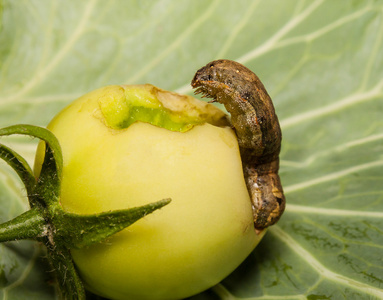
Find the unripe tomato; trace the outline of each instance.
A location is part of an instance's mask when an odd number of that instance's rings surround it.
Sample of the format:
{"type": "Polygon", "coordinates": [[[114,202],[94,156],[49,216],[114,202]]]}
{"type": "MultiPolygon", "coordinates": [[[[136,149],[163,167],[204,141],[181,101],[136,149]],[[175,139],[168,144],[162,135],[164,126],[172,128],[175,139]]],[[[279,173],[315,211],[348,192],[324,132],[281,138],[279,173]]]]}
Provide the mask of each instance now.
{"type": "MultiPolygon", "coordinates": [[[[111,86],[94,91],[76,100],[56,116],[48,127],[57,137],[62,147],[64,163],[61,196],[61,204],[65,210],[80,214],[87,214],[139,206],[166,198],[173,199],[170,204],[138,221],[129,227],[101,243],[79,250],[72,250],[73,259],[87,288],[97,294],[111,299],[150,300],[162,299],[167,300],[184,298],[200,292],[218,283],[238,266],[251,252],[262,237],[256,234],[253,226],[252,209],[244,180],[236,135],[229,126],[221,126],[225,121],[224,115],[219,109],[188,96],[181,96],[160,90],[150,85],[137,86],[111,86]]],[[[43,151],[39,149],[35,165],[36,173],[42,165],[43,151]]]]}

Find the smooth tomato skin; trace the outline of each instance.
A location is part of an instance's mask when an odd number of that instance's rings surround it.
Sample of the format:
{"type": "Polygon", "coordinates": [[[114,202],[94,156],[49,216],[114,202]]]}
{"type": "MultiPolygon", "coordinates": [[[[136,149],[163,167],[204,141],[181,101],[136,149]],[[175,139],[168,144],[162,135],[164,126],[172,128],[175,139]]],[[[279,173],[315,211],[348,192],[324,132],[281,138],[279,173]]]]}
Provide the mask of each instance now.
{"type": "MultiPolygon", "coordinates": [[[[199,125],[184,133],[174,132],[145,123],[138,122],[123,130],[111,130],[100,120],[97,110],[97,90],[81,98],[60,113],[48,127],[57,137],[62,147],[64,162],[61,198],[61,204],[65,210],[81,214],[86,214],[138,206],[170,197],[173,202],[149,215],[102,243],[81,250],[72,250],[73,259],[88,289],[99,295],[112,299],[153,300],[181,299],[198,293],[216,284],[229,274],[250,254],[262,237],[254,232],[251,204],[244,180],[236,136],[230,128],[221,128],[209,124],[199,125]]],[[[41,148],[36,161],[37,167],[43,158],[41,148]]]]}

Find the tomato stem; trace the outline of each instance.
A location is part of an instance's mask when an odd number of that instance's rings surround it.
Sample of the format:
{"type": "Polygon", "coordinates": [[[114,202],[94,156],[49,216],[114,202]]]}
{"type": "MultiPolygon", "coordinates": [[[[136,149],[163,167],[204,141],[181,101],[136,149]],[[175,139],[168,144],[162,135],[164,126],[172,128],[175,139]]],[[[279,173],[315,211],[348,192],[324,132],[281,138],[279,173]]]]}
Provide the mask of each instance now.
{"type": "Polygon", "coordinates": [[[10,165],[17,173],[24,184],[29,195],[32,194],[34,187],[36,183],[36,180],[30,167],[26,160],[17,153],[11,149],[4,145],[0,144],[0,157],[10,165]]]}
{"type": "Polygon", "coordinates": [[[38,126],[23,124],[17,124],[19,125],[14,125],[0,129],[0,136],[4,136],[16,134],[27,135],[38,138],[46,142],[47,145],[51,148],[57,168],[57,174],[61,179],[62,171],[63,161],[61,148],[57,139],[54,134],[47,129],[38,126]]]}
{"type": "Polygon", "coordinates": [[[55,270],[54,274],[57,284],[56,286],[59,297],[59,299],[66,300],[84,300],[86,299],[84,286],[80,277],[79,276],[72,259],[71,256],[70,250],[66,248],[61,248],[51,244],[47,242],[47,248],[48,258],[53,270],[55,270]]]}

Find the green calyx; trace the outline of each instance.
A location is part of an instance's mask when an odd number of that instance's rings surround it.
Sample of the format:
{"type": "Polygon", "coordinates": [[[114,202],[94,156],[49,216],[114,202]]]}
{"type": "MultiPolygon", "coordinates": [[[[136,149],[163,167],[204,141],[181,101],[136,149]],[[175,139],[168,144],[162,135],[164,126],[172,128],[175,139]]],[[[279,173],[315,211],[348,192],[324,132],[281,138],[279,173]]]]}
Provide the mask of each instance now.
{"type": "Polygon", "coordinates": [[[172,131],[185,132],[197,125],[208,123],[219,126],[224,124],[224,115],[212,106],[199,104],[192,97],[180,95],[162,90],[152,85],[147,84],[145,85],[132,85],[110,86],[103,89],[101,97],[97,100],[106,125],[113,129],[119,130],[127,128],[135,122],[145,122],[172,131]]]}
{"type": "Polygon", "coordinates": [[[139,207],[89,215],[78,215],[64,211],[60,204],[60,190],[63,164],[61,148],[57,139],[48,129],[29,125],[15,125],[0,129],[0,137],[15,134],[27,135],[39,138],[45,142],[45,157],[39,177],[35,178],[30,167],[24,158],[8,147],[0,143],[0,158],[5,161],[16,171],[26,188],[31,209],[11,220],[0,224],[0,242],[12,241],[23,239],[33,239],[44,243],[47,248],[48,257],[56,277],[58,291],[61,299],[85,299],[85,291],[72,260],[70,250],[89,246],[103,241],[110,236],[122,230],[148,214],[168,204],[171,199],[165,199],[139,207]]]}

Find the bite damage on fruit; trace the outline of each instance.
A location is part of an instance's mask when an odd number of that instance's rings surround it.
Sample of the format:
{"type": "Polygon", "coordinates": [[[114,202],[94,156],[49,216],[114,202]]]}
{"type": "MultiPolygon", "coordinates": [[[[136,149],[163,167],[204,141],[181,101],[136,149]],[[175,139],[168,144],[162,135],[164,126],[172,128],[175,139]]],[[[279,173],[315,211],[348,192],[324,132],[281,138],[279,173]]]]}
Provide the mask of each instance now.
{"type": "MultiPolygon", "coordinates": [[[[260,212],[266,214],[261,207],[255,207],[247,171],[251,167],[262,177],[267,161],[246,160],[243,145],[238,143],[237,124],[215,106],[188,96],[165,91],[151,85],[141,85],[113,85],[96,90],[77,99],[55,116],[46,129],[29,125],[17,125],[0,129],[0,135],[25,134],[40,138],[33,172],[24,159],[11,149],[0,143],[0,155],[19,175],[28,190],[31,209],[15,219],[0,225],[0,241],[28,238],[36,239],[47,246],[48,257],[55,272],[59,293],[63,299],[85,299],[85,289],[109,299],[166,300],[186,298],[214,286],[232,272],[253,250],[266,232],[267,222],[260,223],[254,215],[260,212]],[[9,225],[16,229],[8,231],[9,225]]],[[[222,97],[215,98],[208,86],[209,96],[221,103],[222,97]]]]}

